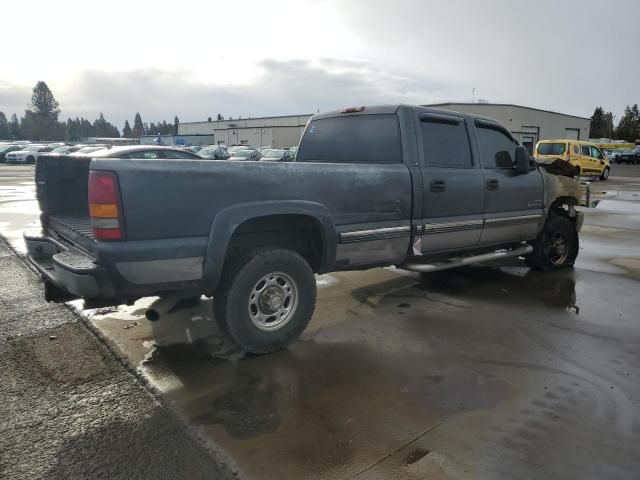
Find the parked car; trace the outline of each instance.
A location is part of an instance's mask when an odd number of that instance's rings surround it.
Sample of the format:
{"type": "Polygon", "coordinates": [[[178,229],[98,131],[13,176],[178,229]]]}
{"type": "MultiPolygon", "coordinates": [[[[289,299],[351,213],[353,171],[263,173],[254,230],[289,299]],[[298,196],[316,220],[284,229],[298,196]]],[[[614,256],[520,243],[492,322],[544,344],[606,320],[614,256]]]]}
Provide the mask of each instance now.
{"type": "Polygon", "coordinates": [[[216,145],[212,145],[203,148],[197,153],[200,157],[209,159],[220,160],[224,160],[229,159],[231,155],[229,153],[225,147],[216,145]]]}
{"type": "Polygon", "coordinates": [[[16,163],[35,164],[38,158],[41,154],[50,152],[54,147],[43,145],[31,144],[20,150],[13,151],[6,154],[5,158],[7,163],[16,163]]]}
{"type": "Polygon", "coordinates": [[[281,161],[287,162],[294,161],[295,157],[289,150],[273,149],[267,149],[262,152],[260,152],[262,155],[261,161],[272,161],[276,162],[281,161]]]}
{"type": "Polygon", "coordinates": [[[4,144],[0,145],[0,163],[4,163],[6,162],[6,158],[5,157],[8,153],[16,151],[21,150],[26,146],[22,145],[17,145],[9,143],[10,144],[4,144]]]}
{"type": "Polygon", "coordinates": [[[82,149],[70,156],[88,156],[92,158],[98,158],[102,157],[107,158],[166,159],[181,159],[202,160],[201,156],[176,147],[153,145],[130,145],[126,146],[117,146],[105,148],[103,147],[96,150],[82,152],[87,149],[82,149]]]}
{"type": "Polygon", "coordinates": [[[227,150],[232,157],[234,153],[239,151],[246,150],[256,150],[255,148],[248,145],[233,145],[227,148],[227,150]]]}
{"type": "MultiPolygon", "coordinates": [[[[118,305],[145,296],[178,293],[185,296],[214,295],[215,320],[236,344],[250,353],[268,353],[284,347],[298,337],[311,319],[316,299],[316,274],[391,265],[422,273],[508,257],[524,256],[530,267],[543,270],[573,265],[578,253],[578,236],[584,215],[574,207],[579,203],[580,187],[575,178],[553,175],[547,167],[531,163],[527,149],[518,143],[506,127],[488,118],[416,106],[360,107],[312,116],[301,139],[297,161],[272,170],[260,162],[185,162],[181,165],[125,158],[121,154],[92,158],[43,156],[36,169],[37,195],[41,210],[42,233],[25,234],[29,260],[44,278],[45,299],[59,302],[82,296],[89,305],[118,305]]],[[[148,318],[158,320],[158,312],[150,312],[148,318]]]]}
{"type": "Polygon", "coordinates": [[[561,139],[563,140],[542,140],[537,143],[534,157],[537,159],[548,159],[556,158],[567,162],[576,167],[576,175],[581,176],[597,176],[602,180],[607,180],[610,172],[610,162],[598,147],[593,143],[582,141],[561,139]]]}
{"type": "Polygon", "coordinates": [[[263,157],[258,150],[237,150],[231,154],[229,160],[234,161],[258,161],[263,157]]]}
{"type": "Polygon", "coordinates": [[[624,150],[624,151],[617,155],[616,159],[618,163],[631,164],[640,164],[640,146],[636,146],[635,148],[631,149],[624,150]]]}
{"type": "Polygon", "coordinates": [[[85,145],[66,145],[64,146],[60,146],[55,148],[48,153],[51,154],[55,154],[57,155],[68,154],[76,152],[87,146],[85,145]]]}
{"type": "Polygon", "coordinates": [[[83,147],[75,152],[73,152],[69,155],[83,156],[106,148],[108,147],[105,145],[99,145],[101,146],[94,145],[91,145],[83,147]]]}

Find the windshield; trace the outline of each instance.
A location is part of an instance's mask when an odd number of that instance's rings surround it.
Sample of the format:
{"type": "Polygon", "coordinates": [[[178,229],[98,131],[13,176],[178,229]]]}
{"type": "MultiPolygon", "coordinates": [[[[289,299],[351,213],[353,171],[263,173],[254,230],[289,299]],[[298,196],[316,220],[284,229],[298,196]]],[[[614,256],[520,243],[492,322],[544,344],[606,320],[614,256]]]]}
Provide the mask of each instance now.
{"type": "Polygon", "coordinates": [[[247,149],[247,146],[231,146],[233,147],[229,147],[228,150],[229,152],[233,152],[242,151],[247,149]]]}
{"type": "Polygon", "coordinates": [[[23,151],[36,151],[43,147],[40,145],[32,145],[34,146],[30,146],[23,149],[23,151]]]}
{"type": "Polygon", "coordinates": [[[52,150],[51,153],[66,153],[70,148],[71,147],[58,147],[52,150]]]}
{"type": "Polygon", "coordinates": [[[0,146],[0,153],[6,152],[7,151],[15,147],[16,146],[10,145],[4,145],[0,146]]]}
{"type": "Polygon", "coordinates": [[[279,158],[283,157],[284,153],[284,150],[279,150],[269,149],[263,152],[263,156],[266,158],[279,158]]]}
{"type": "Polygon", "coordinates": [[[203,148],[197,152],[200,155],[214,155],[218,148],[203,148]]]}
{"type": "Polygon", "coordinates": [[[565,153],[566,147],[566,143],[541,143],[538,147],[538,155],[560,155],[565,153]]]}

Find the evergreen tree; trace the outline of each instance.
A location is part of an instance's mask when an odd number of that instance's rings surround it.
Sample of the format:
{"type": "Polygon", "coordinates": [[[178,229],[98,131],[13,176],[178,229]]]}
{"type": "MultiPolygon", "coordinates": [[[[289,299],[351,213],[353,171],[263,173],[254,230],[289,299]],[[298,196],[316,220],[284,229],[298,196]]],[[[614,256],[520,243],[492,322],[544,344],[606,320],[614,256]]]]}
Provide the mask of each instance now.
{"type": "Polygon", "coordinates": [[[624,140],[628,142],[634,142],[635,140],[640,138],[640,116],[637,103],[632,107],[627,106],[624,111],[624,113],[616,129],[616,138],[624,140]]]}
{"type": "Polygon", "coordinates": [[[20,127],[20,123],[16,114],[15,113],[11,115],[11,119],[8,125],[9,127],[9,138],[13,140],[19,140],[23,138],[22,133],[20,127]]]}
{"type": "Polygon", "coordinates": [[[122,136],[125,138],[131,138],[132,136],[132,130],[129,124],[128,120],[126,120],[125,123],[122,133],[122,136]]]}
{"type": "Polygon", "coordinates": [[[0,139],[10,139],[9,126],[6,116],[4,112],[0,111],[0,139]]]}
{"type": "Polygon", "coordinates": [[[134,121],[134,125],[132,131],[132,138],[137,138],[141,136],[145,133],[145,131],[143,123],[141,119],[140,113],[136,113],[134,121]]]}
{"type": "Polygon", "coordinates": [[[224,118],[219,112],[217,115],[217,120],[219,121],[224,120],[224,118]]]}
{"type": "Polygon", "coordinates": [[[603,138],[608,137],[609,133],[608,125],[606,120],[605,113],[604,109],[600,106],[595,109],[591,119],[590,130],[589,134],[589,138],[603,138]]]}
{"type": "Polygon", "coordinates": [[[58,122],[58,118],[60,111],[59,106],[47,84],[43,81],[38,81],[33,88],[31,102],[25,111],[25,116],[22,121],[24,130],[22,134],[33,140],[53,140],[59,129],[58,122]]]}
{"type": "Polygon", "coordinates": [[[209,122],[213,121],[212,120],[212,117],[208,117],[207,120],[209,122]]]}
{"type": "Polygon", "coordinates": [[[178,133],[179,125],[179,119],[177,115],[174,118],[173,126],[173,130],[172,134],[175,135],[179,134],[178,133]]]}

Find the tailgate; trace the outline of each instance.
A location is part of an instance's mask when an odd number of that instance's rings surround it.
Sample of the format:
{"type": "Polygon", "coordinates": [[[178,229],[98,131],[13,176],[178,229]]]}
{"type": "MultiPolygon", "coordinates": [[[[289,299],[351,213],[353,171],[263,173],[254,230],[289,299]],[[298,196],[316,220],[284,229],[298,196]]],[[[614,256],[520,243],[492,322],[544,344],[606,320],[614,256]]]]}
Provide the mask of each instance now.
{"type": "Polygon", "coordinates": [[[35,174],[37,199],[42,213],[41,222],[44,231],[55,236],[59,236],[89,251],[93,251],[95,244],[89,215],[88,198],[88,177],[91,158],[65,155],[41,155],[37,161],[35,174]]]}

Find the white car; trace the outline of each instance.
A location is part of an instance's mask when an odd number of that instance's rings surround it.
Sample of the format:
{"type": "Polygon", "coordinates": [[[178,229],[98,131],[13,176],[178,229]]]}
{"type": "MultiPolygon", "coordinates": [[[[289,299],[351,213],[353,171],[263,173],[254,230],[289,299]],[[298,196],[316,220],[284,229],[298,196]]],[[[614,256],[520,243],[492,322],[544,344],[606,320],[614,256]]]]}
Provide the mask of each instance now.
{"type": "Polygon", "coordinates": [[[6,155],[6,163],[16,163],[35,164],[37,159],[40,154],[46,153],[51,151],[54,147],[43,145],[28,145],[24,149],[11,152],[6,155]]]}

